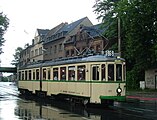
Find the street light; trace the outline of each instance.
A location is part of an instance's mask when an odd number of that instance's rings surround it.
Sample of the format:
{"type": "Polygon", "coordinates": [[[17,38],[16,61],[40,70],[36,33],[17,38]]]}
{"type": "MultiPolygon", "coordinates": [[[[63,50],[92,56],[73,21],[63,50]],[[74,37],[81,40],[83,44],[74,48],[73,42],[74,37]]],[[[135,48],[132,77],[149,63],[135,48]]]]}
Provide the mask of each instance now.
{"type": "Polygon", "coordinates": [[[121,56],[121,34],[120,31],[121,33],[120,24],[120,18],[118,16],[118,51],[120,58],[121,56]]]}

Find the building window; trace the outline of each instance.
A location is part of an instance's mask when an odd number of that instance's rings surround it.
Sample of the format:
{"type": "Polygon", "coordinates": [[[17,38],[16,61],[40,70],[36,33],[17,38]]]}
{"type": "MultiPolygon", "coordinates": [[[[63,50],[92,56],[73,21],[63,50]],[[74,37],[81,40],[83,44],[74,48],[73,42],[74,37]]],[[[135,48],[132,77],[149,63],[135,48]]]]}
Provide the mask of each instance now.
{"type": "Polygon", "coordinates": [[[57,45],[55,45],[54,48],[54,53],[58,52],[57,51],[57,45]]]}
{"type": "Polygon", "coordinates": [[[74,56],[74,50],[71,50],[71,56],[74,56]]]}
{"type": "Polygon", "coordinates": [[[46,56],[48,53],[48,48],[44,48],[44,51],[42,51],[46,56]]]}
{"type": "Polygon", "coordinates": [[[42,53],[42,47],[40,47],[39,50],[39,55],[43,54],[42,53]]]}
{"type": "Polygon", "coordinates": [[[69,56],[69,50],[67,50],[66,53],[66,57],[69,56]]]}
{"type": "Polygon", "coordinates": [[[38,54],[38,49],[35,49],[35,56],[39,55],[38,54]]]}
{"type": "Polygon", "coordinates": [[[50,54],[52,54],[53,48],[52,50],[52,45],[50,48],[50,54]]]}
{"type": "Polygon", "coordinates": [[[97,45],[96,48],[96,52],[101,52],[101,50],[100,45],[97,45]]]}
{"type": "Polygon", "coordinates": [[[31,51],[31,57],[35,56],[34,55],[34,51],[31,51]]]}
{"type": "Polygon", "coordinates": [[[62,51],[62,44],[59,44],[59,51],[62,51]]]}

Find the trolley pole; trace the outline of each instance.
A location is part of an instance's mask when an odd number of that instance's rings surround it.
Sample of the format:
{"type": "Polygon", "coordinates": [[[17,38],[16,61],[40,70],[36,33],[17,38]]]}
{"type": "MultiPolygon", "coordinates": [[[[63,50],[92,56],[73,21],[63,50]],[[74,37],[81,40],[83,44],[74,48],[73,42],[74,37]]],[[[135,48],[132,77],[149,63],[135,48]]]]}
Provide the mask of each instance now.
{"type": "Polygon", "coordinates": [[[118,16],[118,51],[120,58],[121,56],[121,35],[120,22],[120,18],[118,16]]]}

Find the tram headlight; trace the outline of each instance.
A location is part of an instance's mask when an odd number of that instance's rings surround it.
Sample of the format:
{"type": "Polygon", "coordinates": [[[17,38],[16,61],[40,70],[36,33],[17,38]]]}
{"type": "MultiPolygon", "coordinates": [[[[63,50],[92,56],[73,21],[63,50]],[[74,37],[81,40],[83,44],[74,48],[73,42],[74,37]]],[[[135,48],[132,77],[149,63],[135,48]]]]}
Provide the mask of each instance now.
{"type": "Polygon", "coordinates": [[[121,94],[122,90],[119,86],[116,91],[117,91],[117,94],[121,94]]]}

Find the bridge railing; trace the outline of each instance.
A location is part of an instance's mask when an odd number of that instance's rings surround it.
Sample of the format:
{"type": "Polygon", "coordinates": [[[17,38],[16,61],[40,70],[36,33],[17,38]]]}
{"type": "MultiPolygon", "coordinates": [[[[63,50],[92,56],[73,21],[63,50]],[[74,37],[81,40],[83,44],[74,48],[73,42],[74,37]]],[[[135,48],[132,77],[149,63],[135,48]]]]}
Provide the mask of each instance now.
{"type": "Polygon", "coordinates": [[[0,72],[15,73],[17,72],[17,68],[15,67],[0,67],[0,72]]]}

